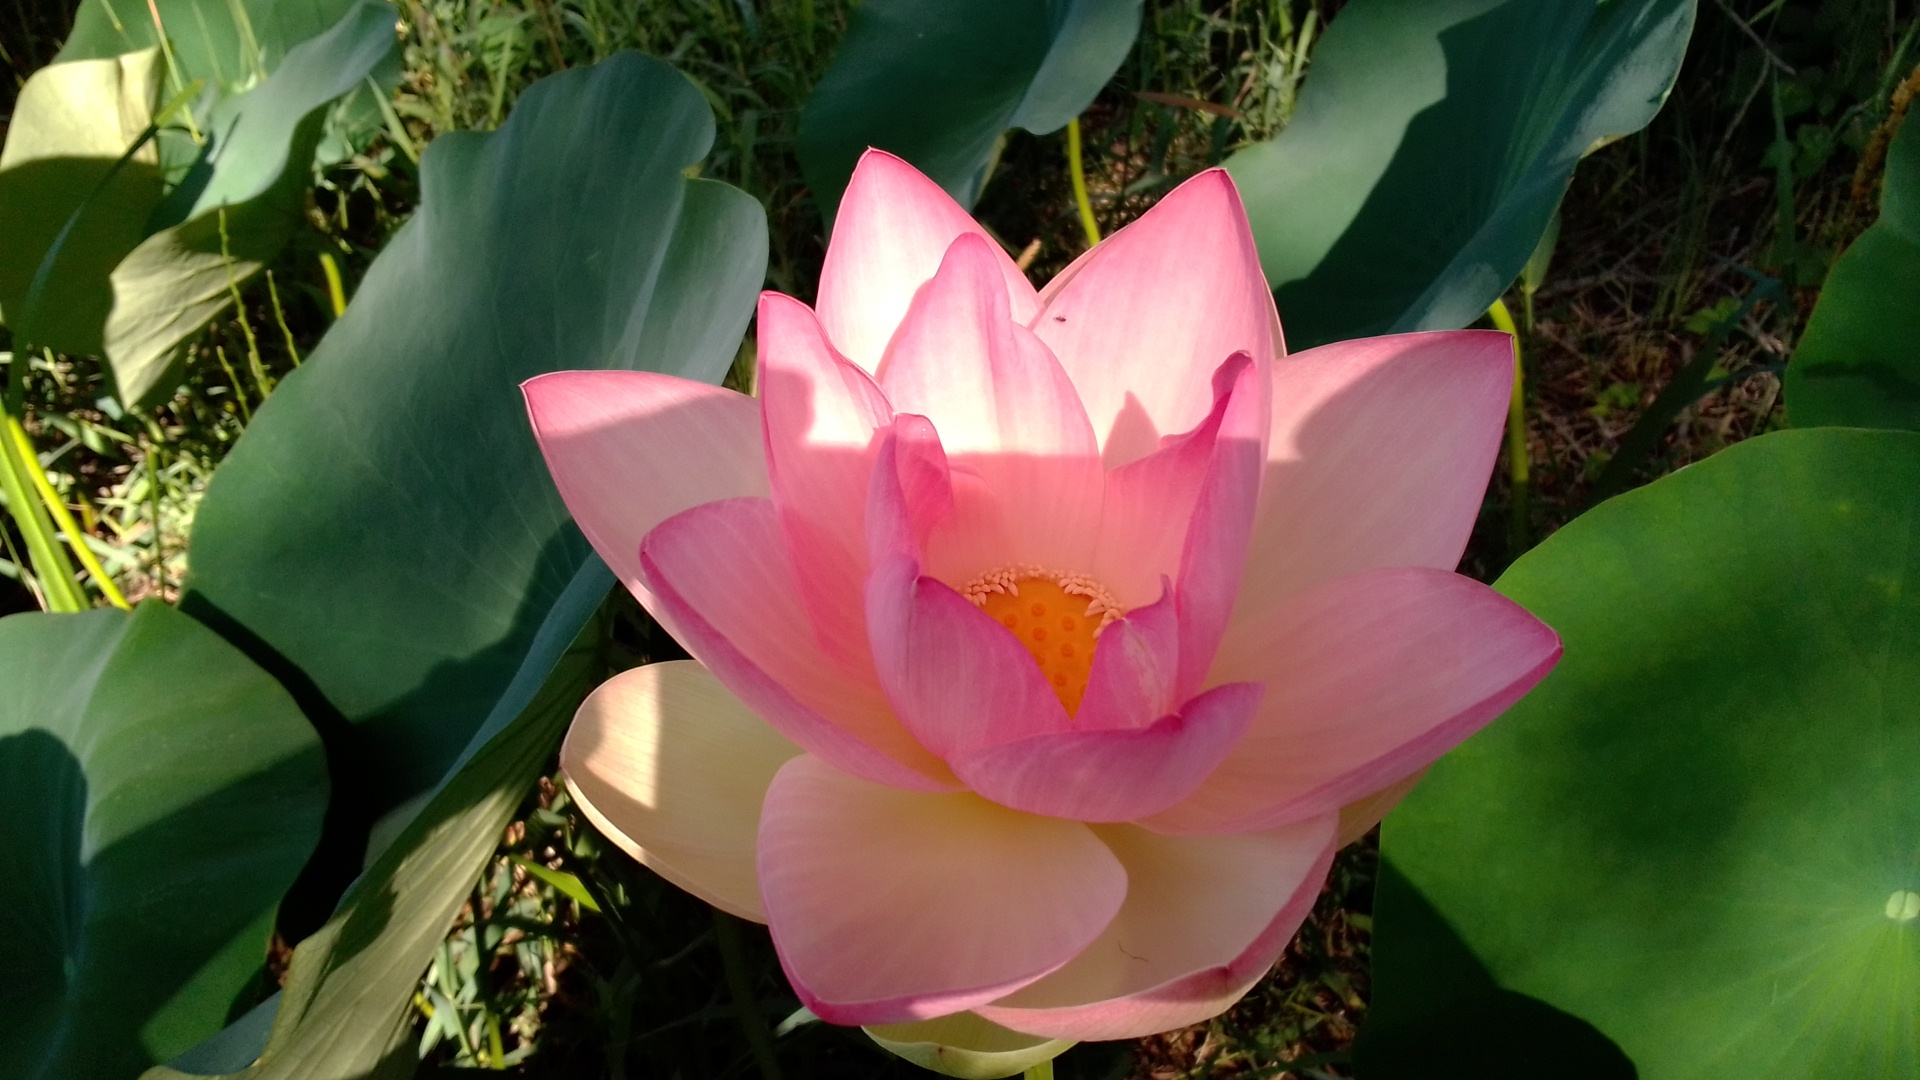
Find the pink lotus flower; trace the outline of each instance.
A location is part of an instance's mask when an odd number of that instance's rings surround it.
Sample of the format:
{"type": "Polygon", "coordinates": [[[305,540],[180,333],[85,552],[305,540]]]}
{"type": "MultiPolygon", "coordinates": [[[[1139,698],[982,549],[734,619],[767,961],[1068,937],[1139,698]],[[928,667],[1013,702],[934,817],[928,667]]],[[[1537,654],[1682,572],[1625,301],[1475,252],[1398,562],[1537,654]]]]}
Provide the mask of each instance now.
{"type": "Polygon", "coordinates": [[[1284,357],[1278,321],[1233,182],[1219,169],[1195,177],[1036,292],[1002,250],[934,184],[894,157],[870,151],[845,194],[814,309],[770,291],[758,309],[760,398],[646,372],[562,372],[525,384],[535,430],[568,507],[609,566],[696,660],[643,666],[605,683],[580,709],[562,758],[581,807],[610,837],[664,876],[727,912],[767,923],[793,988],[826,1021],[874,1026],[972,1011],[1008,1029],[1056,1039],[1112,1039],[1167,1030],[1221,1013],[1266,973],[1313,904],[1336,847],[1369,829],[1427,765],[1527,692],[1559,657],[1554,632],[1485,586],[1455,574],[1502,435],[1512,363],[1508,336],[1490,332],[1425,333],[1343,342],[1284,357]]]}

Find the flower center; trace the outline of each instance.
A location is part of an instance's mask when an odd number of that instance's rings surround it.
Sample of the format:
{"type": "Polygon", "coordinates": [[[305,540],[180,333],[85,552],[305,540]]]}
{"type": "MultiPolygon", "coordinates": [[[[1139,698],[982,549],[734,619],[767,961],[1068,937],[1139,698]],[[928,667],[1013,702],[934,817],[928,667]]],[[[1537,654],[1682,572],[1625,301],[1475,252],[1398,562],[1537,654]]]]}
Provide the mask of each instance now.
{"type": "Polygon", "coordinates": [[[1109,591],[1092,578],[1022,564],[996,569],[976,577],[960,590],[961,594],[1010,631],[1028,651],[1070,716],[1076,712],[1086,690],[1098,635],[1106,625],[1125,614],[1109,591]]]}

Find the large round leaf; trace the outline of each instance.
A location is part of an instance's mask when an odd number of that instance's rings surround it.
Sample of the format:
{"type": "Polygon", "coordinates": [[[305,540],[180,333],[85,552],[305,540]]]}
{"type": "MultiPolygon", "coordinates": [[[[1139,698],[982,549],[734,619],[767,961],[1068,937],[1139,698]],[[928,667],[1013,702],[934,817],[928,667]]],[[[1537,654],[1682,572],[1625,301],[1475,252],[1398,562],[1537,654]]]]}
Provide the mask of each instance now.
{"type": "Polygon", "coordinates": [[[1467,326],[1513,282],[1548,224],[1580,157],[1601,140],[1638,130],[1654,116],[1677,74],[1694,19],[1694,0],[1353,0],[1341,9],[1317,49],[1293,119],[1276,140],[1237,153],[1226,164],[1244,195],[1264,268],[1276,291],[1290,346],[1298,348],[1362,335],[1467,326]]]}
{"type": "Polygon", "coordinates": [[[1593,510],[1516,563],[1498,585],[1563,635],[1565,658],[1535,692],[1437,766],[1387,823],[1382,850],[1397,873],[1385,876],[1376,910],[1375,1020],[1363,1040],[1363,1077],[1450,1075],[1431,1060],[1447,1029],[1476,1030],[1496,1049],[1519,1032],[1534,1046],[1533,1076],[1576,1074],[1557,1067],[1612,1039],[1646,1080],[1792,1080],[1920,1076],[1920,541],[1920,434],[1818,428],[1757,438],[1593,510]]]}
{"type": "Polygon", "coordinates": [[[591,556],[553,486],[530,432],[518,383],[539,372],[566,368],[640,367],[717,383],[733,358],[764,274],[767,239],[761,207],[734,187],[685,177],[714,137],[712,114],[696,87],[666,64],[632,53],[545,79],[525,93],[500,131],[439,137],[422,160],[420,208],[371,267],[349,309],[304,364],[272,394],[216,475],[196,518],[188,608],[217,622],[301,686],[305,704],[341,719],[338,762],[375,810],[434,784],[500,698],[561,591],[591,556]]]}
{"type": "Polygon", "coordinates": [[[104,327],[104,349],[122,400],[135,404],[169,396],[173,388],[167,376],[176,370],[189,339],[231,305],[235,282],[247,280],[284,246],[298,225],[311,179],[309,166],[321,137],[327,106],[355,90],[397,53],[394,9],[389,3],[361,0],[325,32],[294,45],[268,80],[245,93],[220,99],[209,112],[206,146],[190,175],[204,183],[182,183],[156,209],[151,225],[164,225],[127,254],[111,274],[112,311],[104,327]]]}
{"type": "Polygon", "coordinates": [[[166,28],[179,80],[169,83],[169,90],[197,79],[226,90],[242,90],[271,73],[294,46],[334,26],[359,0],[91,0],[74,7],[74,27],[54,62],[113,57],[159,45],[155,22],[166,28]]]}
{"type": "Polygon", "coordinates": [[[315,731],[280,686],[219,637],[165,605],[149,602],[130,614],[106,609],[74,615],[24,614],[0,620],[0,803],[10,834],[0,861],[0,906],[9,914],[0,949],[0,1077],[125,1078],[219,1030],[241,994],[256,985],[278,902],[316,844],[327,795],[327,776],[315,731]]]}
{"type": "Polygon", "coordinates": [[[1881,217],[1834,264],[1788,369],[1785,388],[1790,418],[1798,426],[1835,425],[1920,430],[1920,123],[1909,119],[1896,134],[1888,152],[1881,217]]]}
{"type": "Polygon", "coordinates": [[[158,49],[121,56],[53,64],[34,73],[19,90],[0,157],[0,234],[7,237],[7,257],[0,259],[0,314],[19,342],[44,344],[70,352],[96,354],[102,351],[102,328],[113,306],[108,274],[147,234],[147,222],[164,191],[158,156],[151,142],[127,156],[152,120],[163,73],[158,49]],[[58,239],[61,245],[43,274],[40,267],[58,239]],[[27,304],[36,276],[42,278],[33,304],[27,304]]]}
{"type": "Polygon", "coordinates": [[[601,629],[587,619],[614,583],[611,573],[597,557],[590,557],[557,600],[529,647],[525,662],[454,766],[347,892],[327,923],[295,947],[281,994],[183,1056],[145,1074],[142,1080],[181,1080],[193,1076],[219,1076],[242,1080],[337,1080],[341,1078],[413,1076],[418,1064],[410,1003],[429,962],[534,779],[549,764],[573,712],[604,670],[601,629]]]}
{"type": "Polygon", "coordinates": [[[998,138],[1012,126],[1043,134],[1059,129],[1088,106],[1127,55],[1139,28],[1142,0],[868,0],[856,8],[833,64],[806,104],[797,146],[807,182],[829,221],[861,152],[872,146],[901,155],[964,204],[970,207],[978,196],[998,138]]]}
{"type": "Polygon", "coordinates": [[[150,140],[123,162],[151,121],[156,92],[170,89],[154,49],[116,58],[60,62],[36,72],[23,90],[0,162],[0,232],[14,241],[0,267],[0,312],[20,340],[70,353],[107,357],[122,401],[139,404],[170,393],[169,375],[189,338],[231,304],[234,283],[247,279],[281,248],[297,227],[327,107],[397,55],[393,8],[387,3],[359,0],[326,31],[293,45],[270,78],[242,93],[209,95],[200,119],[203,141],[174,189],[162,193],[165,158],[150,140]]]}

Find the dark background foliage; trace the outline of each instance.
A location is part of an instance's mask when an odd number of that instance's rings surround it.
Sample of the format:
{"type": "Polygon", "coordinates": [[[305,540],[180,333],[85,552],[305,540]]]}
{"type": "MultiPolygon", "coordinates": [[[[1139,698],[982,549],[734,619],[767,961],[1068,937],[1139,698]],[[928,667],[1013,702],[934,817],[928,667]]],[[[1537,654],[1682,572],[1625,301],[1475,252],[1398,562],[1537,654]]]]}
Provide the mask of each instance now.
{"type": "MultiPolygon", "coordinates": [[[[1647,129],[1596,151],[1580,165],[1563,205],[1560,241],[1538,293],[1510,293],[1528,369],[1531,488],[1523,531],[1510,527],[1510,484],[1496,475],[1463,570],[1490,581],[1531,541],[1551,534],[1603,491],[1660,475],[1784,423],[1779,377],[1831,262],[1874,218],[1886,139],[1920,82],[1914,5],[1906,0],[1705,0],[1672,98],[1647,129]],[[1705,376],[1678,398],[1660,393],[1688,369],[1705,376]]],[[[768,285],[810,300],[824,247],[822,216],[795,157],[800,108],[831,60],[852,6],[845,0],[403,0],[405,71],[395,106],[402,125],[320,178],[296,239],[245,292],[245,309],[201,334],[185,381],[164,405],[139,413],[117,405],[95,360],[55,355],[32,358],[26,381],[29,434],[128,595],[178,598],[194,511],[207,479],[278,378],[312,350],[333,319],[329,265],[347,296],[418,198],[418,148],[447,131],[496,128],[536,79],[634,47],[670,61],[698,83],[717,116],[719,137],[702,174],[738,185],[766,207],[772,237],[768,285]]],[[[548,779],[526,800],[415,998],[428,1068],[448,1075],[489,1065],[531,1076],[725,1077],[759,1069],[748,1032],[776,1030],[796,1008],[761,929],[718,916],[611,850],[548,779]]],[[[1082,120],[1093,205],[1107,232],[1135,217],[1175,182],[1283,129],[1319,33],[1342,5],[1324,0],[1168,0],[1147,5],[1136,46],[1082,120]]],[[[1080,1047],[1059,1061],[1060,1077],[1349,1076],[1347,1049],[1366,1012],[1375,843],[1343,852],[1317,910],[1272,976],[1230,1013],[1195,1028],[1130,1044],[1080,1047]]],[[[1068,182],[1063,136],[1013,131],[983,191],[978,215],[1041,282],[1086,248],[1068,182]]],[[[921,1075],[847,1031],[803,1023],[770,1039],[777,1065],[795,1076],[921,1075]]],[[[7,112],[20,83],[55,53],[72,19],[72,0],[4,0],[0,44],[11,78],[0,94],[7,112]]],[[[631,602],[615,598],[606,614],[624,665],[675,652],[631,602]]],[[[10,521],[0,555],[0,613],[35,608],[10,521]]],[[[744,347],[729,380],[750,389],[752,352],[744,347]]]]}

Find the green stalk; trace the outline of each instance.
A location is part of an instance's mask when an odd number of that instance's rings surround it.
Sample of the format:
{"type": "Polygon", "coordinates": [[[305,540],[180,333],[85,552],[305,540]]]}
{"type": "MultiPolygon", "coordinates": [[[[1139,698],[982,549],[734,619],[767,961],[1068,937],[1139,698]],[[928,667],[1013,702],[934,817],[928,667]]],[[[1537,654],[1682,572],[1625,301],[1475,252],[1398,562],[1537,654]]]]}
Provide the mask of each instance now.
{"type": "Polygon", "coordinates": [[[266,270],[265,275],[274,316],[281,331],[294,367],[300,366],[301,359],[295,338],[287,322],[274,278],[271,270],[266,270]]]}
{"type": "MultiPolygon", "coordinates": [[[[183,77],[172,49],[171,43],[154,0],[147,0],[147,5],[155,30],[155,36],[163,56],[176,96],[186,96],[189,84],[183,77]]],[[[190,137],[197,145],[205,142],[190,111],[184,116],[190,137]]]]}
{"type": "Polygon", "coordinates": [[[263,402],[273,389],[274,382],[265,370],[255,334],[246,317],[244,305],[233,270],[233,258],[231,254],[225,209],[223,205],[217,212],[217,221],[221,243],[221,247],[229,294],[234,305],[236,318],[245,339],[250,367],[263,402]]]}
{"type": "MultiPolygon", "coordinates": [[[[77,612],[86,610],[89,606],[76,580],[73,567],[56,539],[54,527],[41,500],[31,490],[27,464],[20,461],[18,447],[10,434],[0,440],[0,493],[4,493],[9,511],[17,524],[27,547],[27,554],[47,609],[56,612],[77,612]]],[[[6,417],[7,428],[13,429],[17,423],[10,413],[6,417]]],[[[17,354],[11,363],[16,365],[24,362],[17,354]]]]}
{"type": "Polygon", "coordinates": [[[342,278],[338,265],[330,253],[322,251],[319,258],[327,284],[329,301],[335,320],[345,315],[347,305],[342,278]]]}
{"type": "Polygon", "coordinates": [[[1793,146],[1786,134],[1778,73],[1771,77],[1771,98],[1774,133],[1773,149],[1775,160],[1776,208],[1776,234],[1773,258],[1776,263],[1782,265],[1782,277],[1797,284],[1798,266],[1796,236],[1796,212],[1794,198],[1793,146]]]}
{"type": "Polygon", "coordinates": [[[1523,366],[1518,331],[1503,298],[1496,298],[1488,310],[1495,327],[1511,336],[1514,357],[1513,378],[1506,428],[1507,459],[1510,485],[1509,557],[1517,559],[1530,545],[1529,513],[1530,465],[1527,441],[1523,366]]]}
{"type": "Polygon", "coordinates": [[[251,424],[251,412],[245,391],[235,370],[228,359],[222,345],[215,345],[216,359],[226,375],[234,392],[234,398],[238,405],[243,424],[251,424]]]}
{"type": "Polygon", "coordinates": [[[0,548],[18,571],[18,580],[32,595],[36,604],[44,610],[46,605],[43,595],[40,591],[36,577],[31,573],[29,560],[14,544],[12,531],[0,527],[0,548]]]}
{"type": "Polygon", "coordinates": [[[1024,1074],[1024,1080],[1054,1080],[1053,1059],[1049,1059],[1029,1067],[1024,1074]]]}
{"type": "MultiPolygon", "coordinates": [[[[152,553],[154,565],[153,571],[156,584],[156,592],[164,598],[167,585],[167,575],[165,561],[164,534],[162,515],[160,445],[151,431],[141,440],[148,474],[148,496],[153,525],[152,553]]],[[[155,427],[149,420],[149,427],[155,427]]]]}
{"type": "Polygon", "coordinates": [[[1069,167],[1072,186],[1079,215],[1089,246],[1098,244],[1102,237],[1094,213],[1086,183],[1082,154],[1082,142],[1079,121],[1076,117],[1069,121],[1067,129],[1069,167]]]}
{"type": "Polygon", "coordinates": [[[486,1014],[486,1022],[488,1042],[488,1063],[491,1070],[502,1071],[507,1070],[501,1025],[497,1016],[488,1010],[486,1014]]]}
{"type": "MultiPolygon", "coordinates": [[[[388,135],[394,144],[411,163],[417,166],[419,162],[419,151],[407,131],[384,89],[369,75],[366,82],[381,113],[388,135]]],[[[323,259],[329,258],[323,253],[323,259]]]]}
{"type": "Polygon", "coordinates": [[[781,1073],[768,1030],[754,1003],[752,982],[738,928],[738,921],[730,915],[715,908],[713,915],[715,936],[737,1018],[748,1043],[762,1080],[781,1080],[781,1073]]]}
{"type": "Polygon", "coordinates": [[[69,546],[110,604],[124,610],[131,610],[131,605],[84,542],[83,533],[62,500],[46,478],[45,470],[38,467],[38,460],[24,429],[10,414],[6,419],[19,460],[26,465],[25,472],[35,488],[40,499],[69,546]]]}

